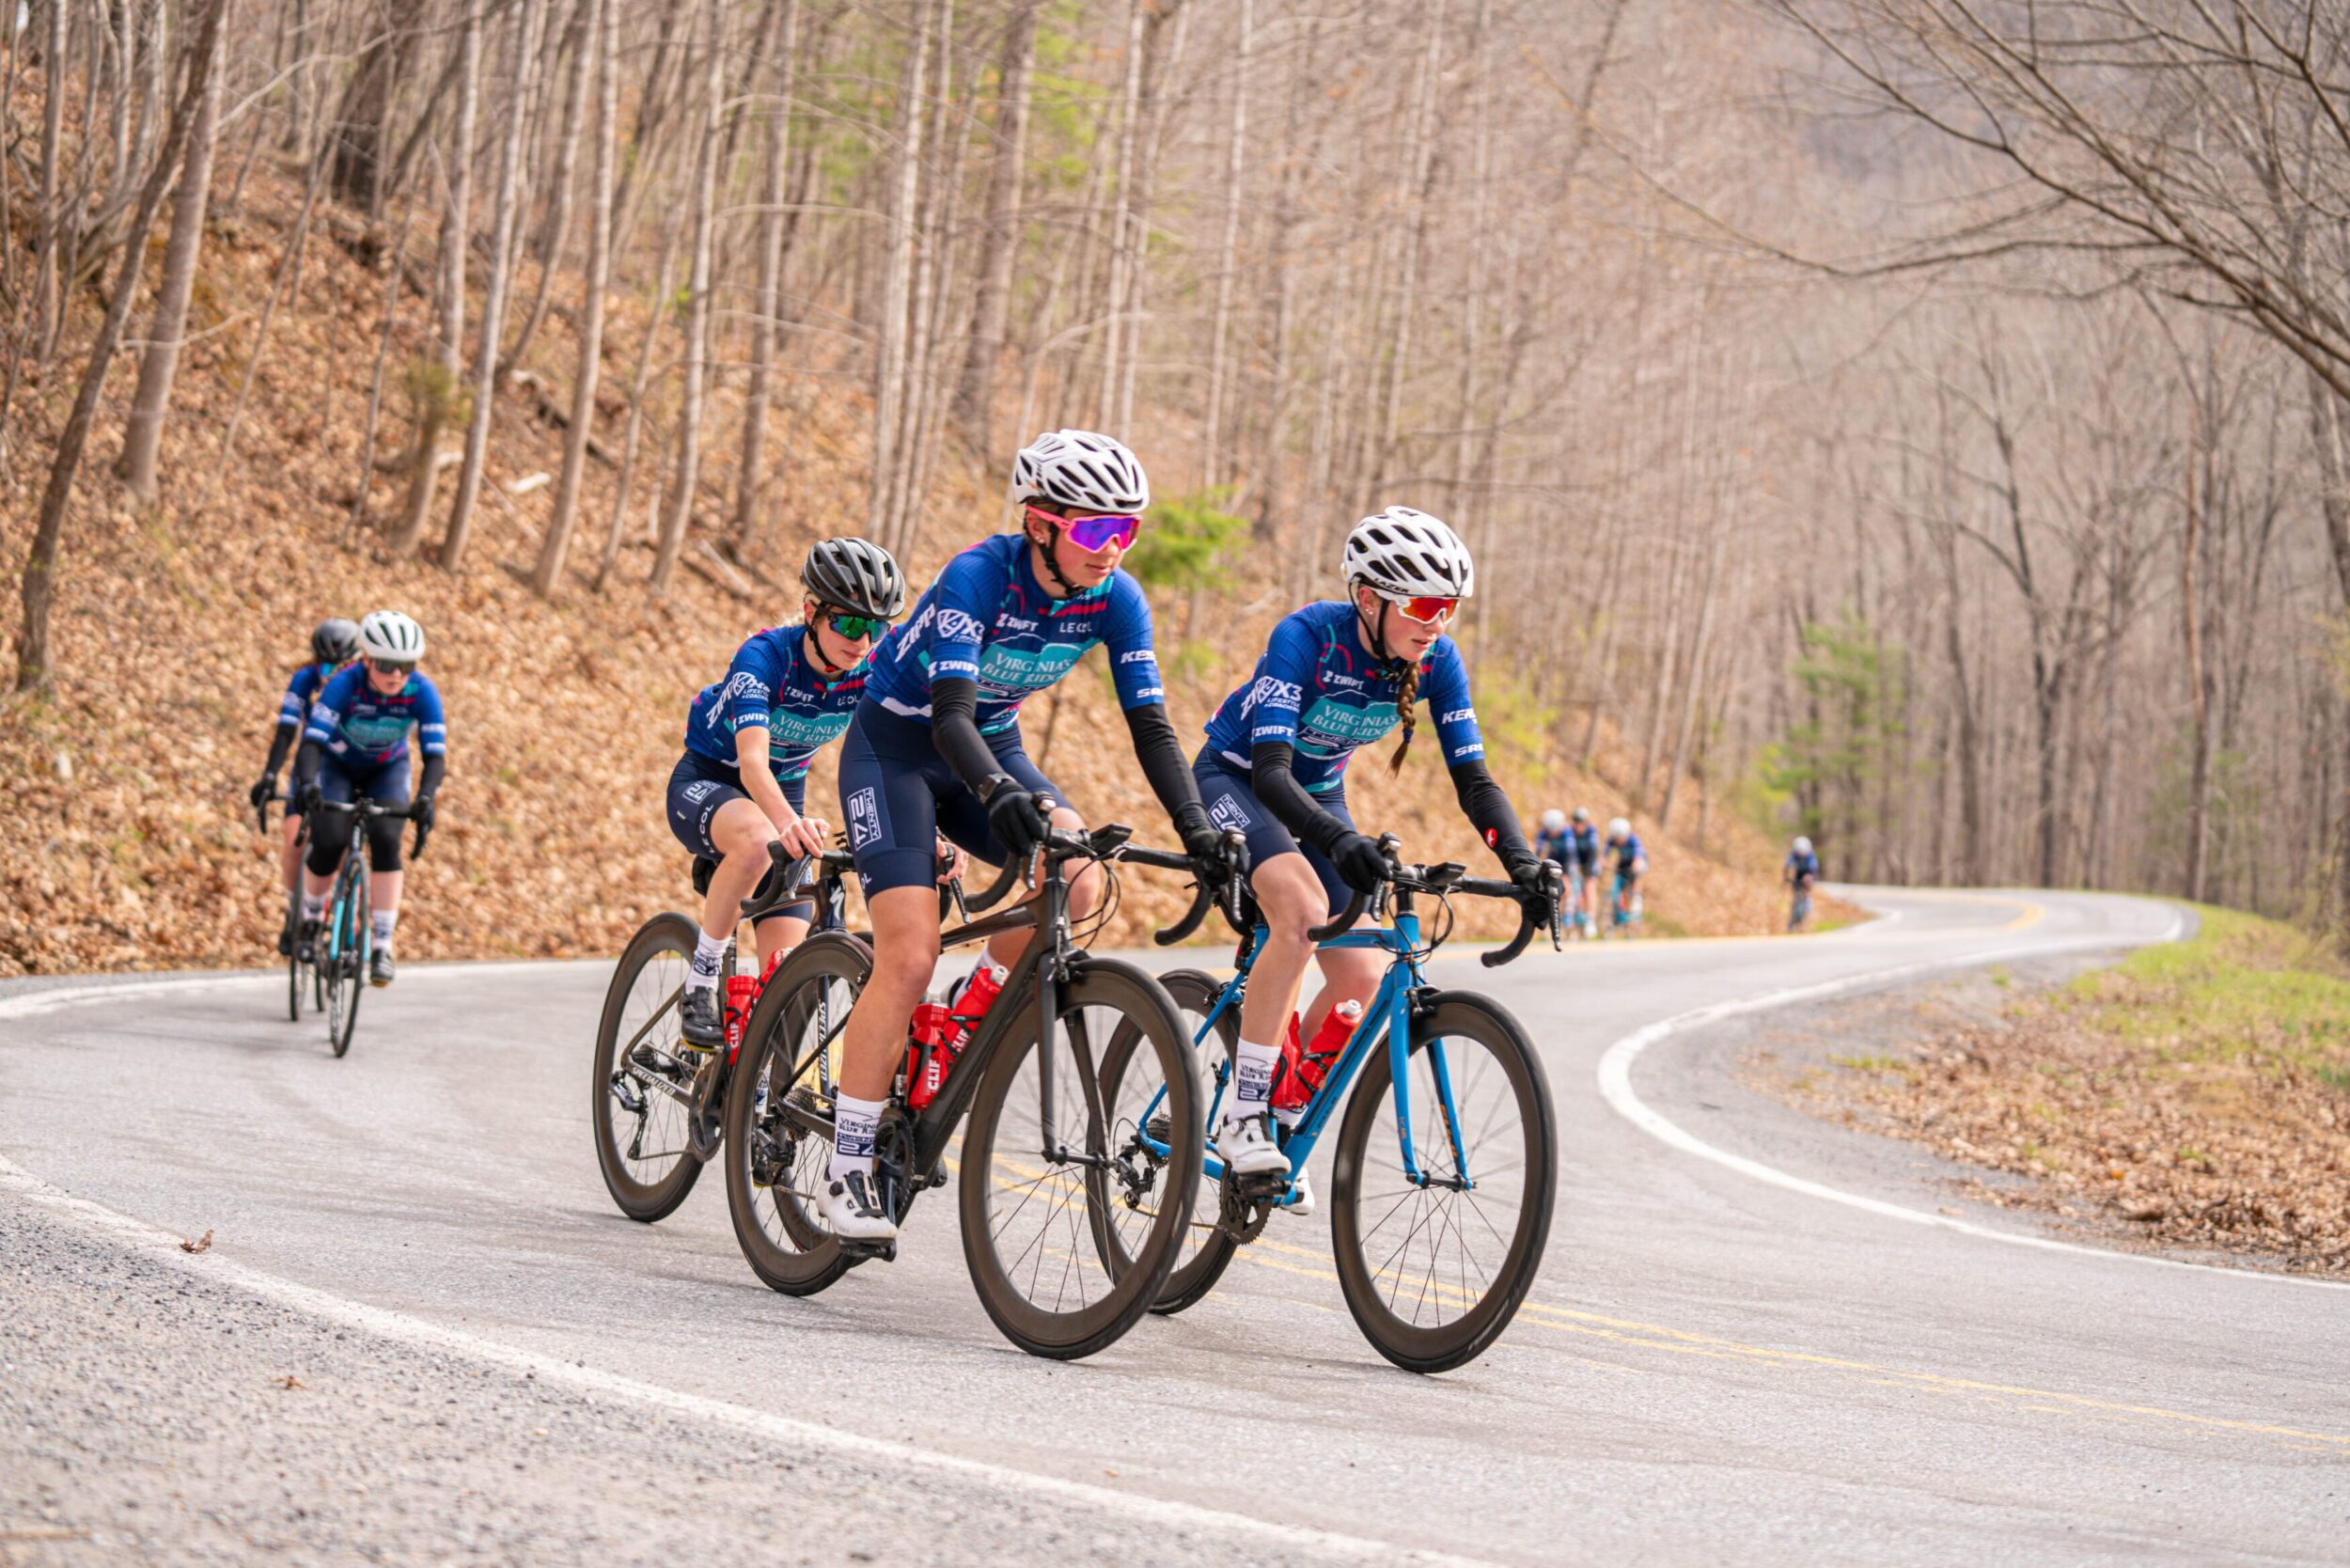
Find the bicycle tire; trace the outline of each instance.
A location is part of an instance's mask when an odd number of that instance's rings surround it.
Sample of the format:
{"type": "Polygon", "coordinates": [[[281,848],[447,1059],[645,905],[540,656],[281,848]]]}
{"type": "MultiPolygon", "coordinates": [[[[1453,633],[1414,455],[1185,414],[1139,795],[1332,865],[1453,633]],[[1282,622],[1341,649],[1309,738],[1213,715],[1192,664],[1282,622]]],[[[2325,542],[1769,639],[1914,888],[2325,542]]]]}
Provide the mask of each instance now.
{"type": "Polygon", "coordinates": [[[872,955],[866,942],[843,933],[820,933],[801,943],[770,978],[746,1025],[735,1079],[728,1095],[721,1149],[730,1222],[744,1260],[760,1281],[780,1294],[807,1296],[827,1289],[860,1260],[847,1255],[813,1214],[806,1199],[810,1183],[823,1181],[830,1155],[830,1142],[799,1131],[781,1110],[782,1095],[800,1085],[789,1081],[811,1021],[836,1039],[834,985],[859,992],[871,972],[872,955]],[[763,1208],[774,1214],[780,1234],[769,1231],[763,1208]],[[791,1179],[773,1180],[779,1170],[791,1179]]]}
{"type": "MultiPolygon", "coordinates": [[[[675,1014],[674,996],[654,1007],[647,1018],[634,1021],[630,1010],[641,975],[665,954],[677,957],[680,985],[699,936],[697,924],[682,914],[658,914],[638,929],[623,950],[609,985],[600,1019],[590,1083],[590,1122],[599,1168],[614,1202],[626,1217],[643,1223],[654,1223],[674,1212],[689,1195],[703,1167],[690,1155],[685,1136],[686,1108],[658,1090],[644,1087],[645,1070],[617,1060],[620,1049],[665,1011],[675,1014]],[[643,1164],[643,1139],[656,1106],[674,1112],[675,1137],[663,1139],[670,1164],[651,1181],[641,1181],[631,1168],[632,1159],[643,1164]],[[612,1113],[627,1110],[615,1080],[625,1074],[640,1081],[635,1090],[646,1111],[634,1114],[634,1131],[624,1150],[612,1113]]],[[[673,1044],[677,1037],[673,1027],[666,1039],[673,1044]]]]}
{"type": "Polygon", "coordinates": [[[370,917],[368,872],[360,847],[354,843],[338,873],[327,922],[332,973],[328,980],[328,1039],[334,1058],[346,1057],[353,1037],[360,995],[365,986],[365,942],[370,917]]]}
{"type": "MultiPolygon", "coordinates": [[[[1105,1174],[1099,1165],[1083,1165],[1082,1182],[1049,1168],[1036,1173],[1020,1127],[1022,1074],[1042,1044],[1055,1052],[1053,1080],[1060,1096],[1050,1127],[1037,1105],[1035,1137],[1042,1147],[1069,1148],[1073,1129],[1083,1139],[1081,1159],[1107,1161],[1113,1147],[1088,1012],[1102,1009],[1131,1022],[1160,1058],[1174,1147],[1198,1147],[1204,1137],[1189,1066],[1192,1054],[1173,1005],[1156,980],[1142,970],[1115,960],[1090,958],[1059,990],[1059,1012],[1048,1043],[1010,1034],[997,1046],[977,1088],[964,1137],[956,1187],[966,1264],[984,1309],[1005,1337],[1032,1356],[1071,1360],[1097,1353],[1125,1334],[1158,1299],[1198,1185],[1199,1164],[1183,1159],[1167,1165],[1169,1186],[1127,1270],[1115,1276],[1101,1264],[1102,1229],[1109,1215],[1105,1174]],[[1035,1241],[1005,1259],[990,1218],[999,1160],[1010,1179],[1003,1184],[1009,1226],[1038,1194],[1082,1194],[1095,1253],[1082,1259],[1083,1237],[1070,1235],[1051,1309],[1024,1292],[1015,1275],[1030,1257],[1037,1259],[1030,1284],[1040,1286],[1054,1226],[1048,1215],[1035,1241]],[[1073,1274],[1083,1286],[1097,1269],[1104,1289],[1072,1310],[1062,1309],[1073,1274]],[[1010,1195],[1026,1188],[1028,1196],[1014,1202],[1010,1195]],[[1073,1102],[1082,1116],[1066,1115],[1073,1102]]],[[[1010,1001],[1034,1011],[1029,982],[1010,1001]]]]}
{"type": "MultiPolygon", "coordinates": [[[[1412,1024],[1410,1060],[1424,1064],[1431,1041],[1476,1041],[1496,1060],[1517,1108],[1524,1143],[1523,1203],[1489,1287],[1456,1320],[1433,1325],[1405,1321],[1393,1303],[1399,1290],[1381,1291],[1382,1275],[1407,1284],[1414,1268],[1396,1276],[1385,1219],[1372,1231],[1383,1260],[1373,1262],[1360,1213],[1371,1141],[1382,1109],[1391,1105],[1391,1055],[1383,1046],[1366,1062],[1344,1112],[1334,1163],[1332,1240],[1342,1294],[1364,1337],[1392,1364],[1423,1374],[1456,1369],[1487,1350],[1512,1320],[1539,1272],[1556,1202],[1557,1131],[1546,1078],[1533,1046],[1514,1019],[1495,1002],[1470,993],[1439,993],[1412,1024]]],[[[1425,1145],[1431,1126],[1442,1127],[1442,1119],[1421,1116],[1433,1096],[1423,1096],[1416,1084],[1413,1097],[1415,1144],[1425,1145]]],[[[1437,1199],[1427,1205],[1447,1209],[1437,1235],[1464,1239],[1475,1233],[1452,1223],[1458,1211],[1437,1199]]],[[[1467,1296],[1439,1279],[1434,1255],[1414,1314],[1431,1290],[1467,1296]]],[[[1423,1174],[1449,1159],[1449,1148],[1418,1150],[1423,1174]]],[[[1449,1048],[1445,1059],[1459,1100],[1462,1067],[1449,1048]]],[[[1491,1126],[1475,1109],[1459,1118],[1465,1125],[1491,1126]]],[[[1429,1190],[1405,1187],[1404,1200],[1418,1202],[1429,1190]]],[[[1394,1128],[1377,1129],[1390,1151],[1396,1147],[1394,1128]]],[[[1480,1160],[1470,1152],[1471,1179],[1479,1178],[1480,1160]]],[[[1503,1172],[1487,1161],[1489,1184],[1503,1172]]],[[[1471,1193],[1452,1192],[1448,1199],[1470,1200],[1471,1193]]]]}
{"type": "MultiPolygon", "coordinates": [[[[1211,1215],[1204,1217],[1195,1211],[1176,1249],[1176,1260],[1150,1310],[1167,1316],[1183,1310],[1202,1300],[1229,1267],[1239,1245],[1211,1215]]],[[[1191,1041],[1224,987],[1205,972],[1184,968],[1158,977],[1183,1019],[1184,1040],[1191,1041]]],[[[1213,1043],[1192,1046],[1195,1086],[1203,1121],[1214,1111],[1214,1044],[1219,1043],[1227,1060],[1236,1053],[1239,1009],[1234,1006],[1219,1018],[1213,1043]]],[[[1122,1077],[1143,1038],[1138,1029],[1121,1028],[1105,1047],[1102,1071],[1104,1102],[1117,1117],[1125,1111],[1122,1077]]],[[[1104,1263],[1116,1271],[1133,1262],[1115,1230],[1104,1236],[1104,1263]]],[[[1129,1135],[1122,1121],[1113,1129],[1122,1146],[1129,1135]]]]}
{"type": "Polygon", "coordinates": [[[290,938],[288,944],[289,994],[288,998],[290,1022],[299,1023],[301,1014],[302,965],[300,955],[301,902],[298,880],[295,888],[287,892],[287,921],[290,938]]]}

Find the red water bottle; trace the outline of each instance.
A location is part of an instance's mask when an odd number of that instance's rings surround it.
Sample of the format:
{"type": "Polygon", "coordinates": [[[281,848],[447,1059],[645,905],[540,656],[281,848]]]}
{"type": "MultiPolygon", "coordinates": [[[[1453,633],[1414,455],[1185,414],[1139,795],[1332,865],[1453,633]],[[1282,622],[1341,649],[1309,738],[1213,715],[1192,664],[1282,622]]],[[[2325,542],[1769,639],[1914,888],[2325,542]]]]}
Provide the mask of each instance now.
{"type": "Polygon", "coordinates": [[[761,982],[760,978],[737,972],[728,975],[724,982],[725,1036],[731,1060],[741,1043],[749,1012],[757,999],[761,982]]]}
{"type": "Polygon", "coordinates": [[[1343,1049],[1363,1011],[1362,1004],[1347,999],[1330,1011],[1310,1045],[1301,1046],[1297,1017],[1292,1013],[1283,1046],[1283,1058],[1271,1102],[1277,1111],[1302,1110],[1324,1082],[1330,1067],[1343,1049]]]}

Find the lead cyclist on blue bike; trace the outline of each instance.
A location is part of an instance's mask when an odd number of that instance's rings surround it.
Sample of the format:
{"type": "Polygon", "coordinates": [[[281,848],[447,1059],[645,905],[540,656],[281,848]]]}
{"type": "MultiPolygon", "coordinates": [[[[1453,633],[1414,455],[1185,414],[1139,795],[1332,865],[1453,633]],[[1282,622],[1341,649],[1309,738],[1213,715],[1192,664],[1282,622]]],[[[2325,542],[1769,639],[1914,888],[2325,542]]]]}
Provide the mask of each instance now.
{"type": "MultiPolygon", "coordinates": [[[[1388,956],[1374,949],[1314,949],[1308,932],[1384,880],[1387,864],[1374,839],[1356,830],[1346,803],[1342,774],[1354,751],[1403,728],[1389,766],[1399,772],[1413,742],[1418,703],[1426,701],[1463,810],[1518,887],[1548,899],[1546,863],[1530,849],[1508,799],[1487,770],[1463,657],[1443,629],[1474,587],[1470,554],[1447,524],[1409,508],[1392,507],[1355,525],[1340,559],[1347,598],[1309,604],[1279,622],[1249,682],[1219,704],[1193,766],[1212,823],[1246,838],[1251,887],[1267,933],[1243,1003],[1233,1088],[1215,1143],[1226,1168],[1236,1176],[1262,1176],[1290,1168],[1273,1126],[1270,1102],[1283,1035],[1296,1004],[1309,953],[1319,961],[1325,982],[1299,1034],[1309,1041],[1339,1003],[1364,1003],[1378,988],[1388,956]]],[[[1292,1215],[1310,1209],[1302,1171],[1292,1173],[1292,1215]]]]}

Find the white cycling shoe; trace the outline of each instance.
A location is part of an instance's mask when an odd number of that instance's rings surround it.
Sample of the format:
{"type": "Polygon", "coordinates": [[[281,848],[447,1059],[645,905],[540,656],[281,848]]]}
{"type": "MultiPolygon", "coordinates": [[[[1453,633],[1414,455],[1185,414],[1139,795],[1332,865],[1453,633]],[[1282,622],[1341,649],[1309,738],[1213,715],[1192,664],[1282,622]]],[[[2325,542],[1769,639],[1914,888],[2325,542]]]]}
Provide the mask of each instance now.
{"type": "Polygon", "coordinates": [[[863,1171],[854,1171],[825,1183],[815,1197],[818,1215],[843,1241],[865,1242],[893,1241],[899,1231],[878,1199],[870,1173],[863,1171]]]}
{"type": "Polygon", "coordinates": [[[1291,1160],[1281,1150],[1274,1132],[1272,1117],[1265,1111],[1251,1115],[1226,1120],[1217,1137],[1217,1150],[1228,1174],[1236,1177],[1251,1177],[1288,1172],[1291,1160]]]}
{"type": "Polygon", "coordinates": [[[1308,1173],[1303,1168],[1292,1173],[1291,1184],[1292,1199],[1275,1212],[1301,1218],[1310,1215],[1315,1210],[1316,1199],[1308,1173]]]}

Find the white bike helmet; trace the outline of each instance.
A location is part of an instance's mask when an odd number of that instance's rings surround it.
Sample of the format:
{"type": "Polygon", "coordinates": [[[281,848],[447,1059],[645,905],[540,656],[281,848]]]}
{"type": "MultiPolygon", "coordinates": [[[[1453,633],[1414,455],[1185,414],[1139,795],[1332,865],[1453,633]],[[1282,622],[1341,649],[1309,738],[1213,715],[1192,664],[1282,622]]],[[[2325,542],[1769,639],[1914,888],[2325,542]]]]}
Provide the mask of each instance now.
{"type": "Polygon", "coordinates": [[[1563,812],[1555,808],[1543,811],[1540,819],[1543,831],[1553,834],[1560,833],[1565,829],[1566,818],[1563,812]]]}
{"type": "Polygon", "coordinates": [[[1067,509],[1113,514],[1140,512],[1150,505],[1149,482],[1136,454],[1118,440],[1090,431],[1071,429],[1042,433],[1017,453],[1012,473],[1012,500],[1016,503],[1042,500],[1067,509]]]}
{"type": "Polygon", "coordinates": [[[1591,815],[1588,808],[1578,807],[1573,811],[1573,820],[1579,823],[1587,823],[1591,821],[1591,815]]]}
{"type": "Polygon", "coordinates": [[[361,652],[371,659],[393,664],[414,664],[419,662],[425,651],[425,637],[420,626],[407,615],[392,610],[379,610],[367,615],[360,624],[358,640],[361,652]]]}
{"type": "Polygon", "coordinates": [[[1811,854],[1812,848],[1811,841],[1806,836],[1798,836],[1794,839],[1792,846],[1793,852],[1798,855],[1811,854]]]}
{"type": "Polygon", "coordinates": [[[1434,596],[1465,598],[1473,595],[1474,572],[1469,551],[1449,526],[1435,517],[1405,507],[1394,506],[1358,522],[1345,539],[1340,575],[1350,588],[1360,582],[1392,597],[1434,596]]]}
{"type": "Polygon", "coordinates": [[[1631,825],[1626,818],[1619,817],[1610,820],[1607,830],[1609,840],[1620,841],[1629,838],[1631,831],[1631,825]]]}

